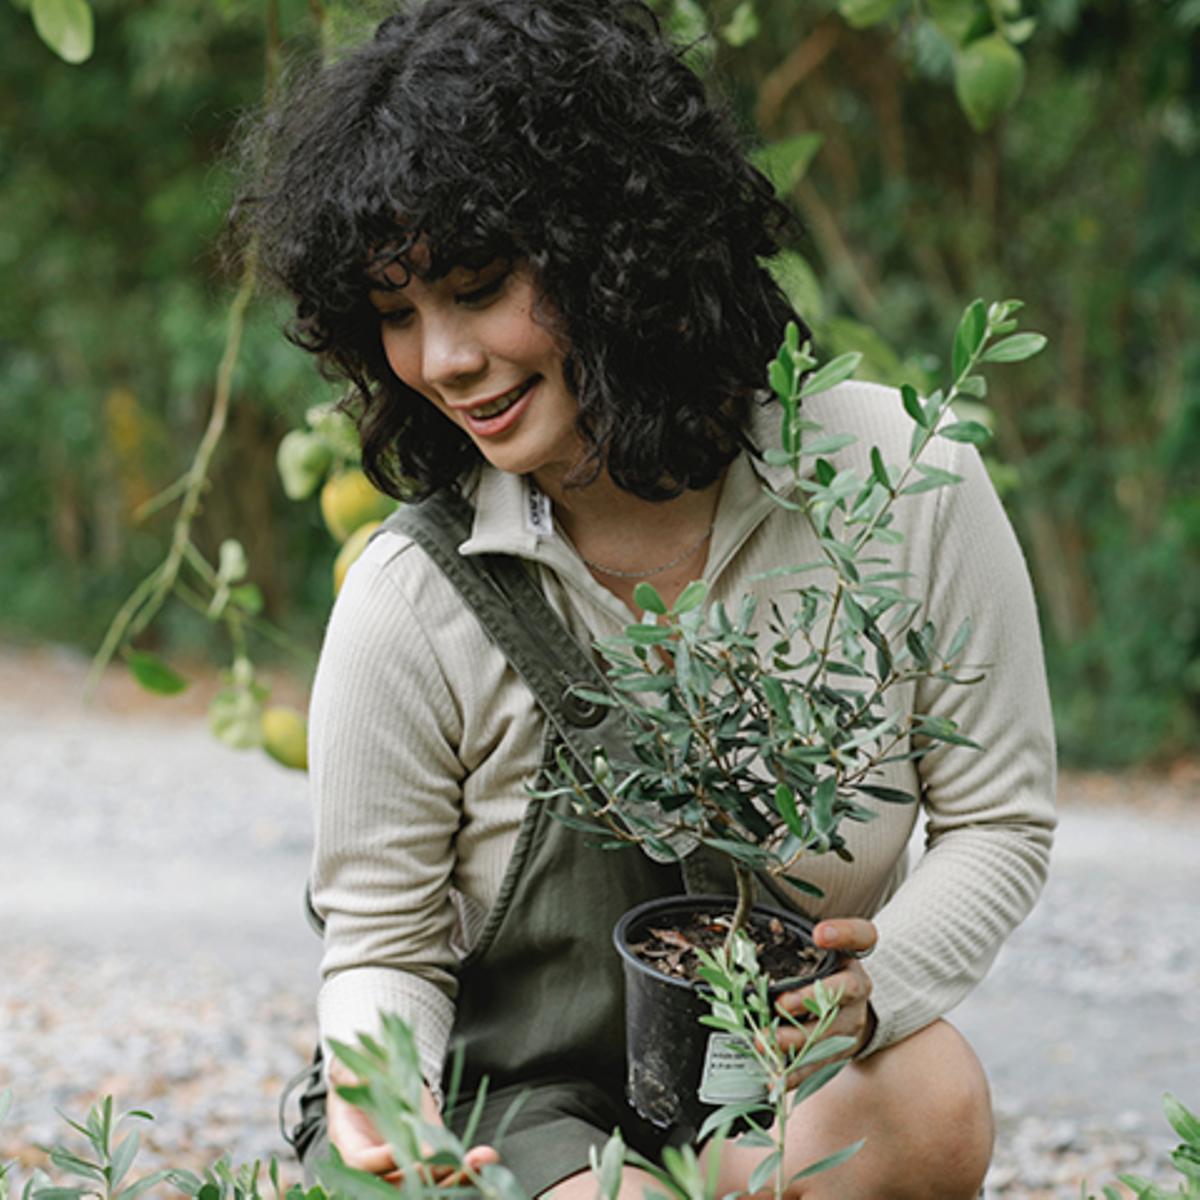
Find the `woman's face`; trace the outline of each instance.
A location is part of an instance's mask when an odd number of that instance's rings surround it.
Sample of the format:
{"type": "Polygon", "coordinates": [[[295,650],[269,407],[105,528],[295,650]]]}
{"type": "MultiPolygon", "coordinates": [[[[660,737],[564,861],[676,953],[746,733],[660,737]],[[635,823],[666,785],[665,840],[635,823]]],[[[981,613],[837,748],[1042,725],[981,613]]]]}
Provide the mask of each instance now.
{"type": "MultiPolygon", "coordinates": [[[[480,269],[458,267],[439,280],[425,281],[414,274],[397,290],[374,290],[369,297],[379,313],[382,343],[389,366],[400,380],[429,400],[444,416],[465,431],[491,465],[516,474],[536,474],[543,483],[552,481],[577,463],[582,449],[575,425],[578,406],[563,377],[561,349],[553,333],[534,318],[535,286],[527,266],[498,260],[480,269]]],[[[391,268],[398,284],[408,275],[400,265],[391,268]]]]}

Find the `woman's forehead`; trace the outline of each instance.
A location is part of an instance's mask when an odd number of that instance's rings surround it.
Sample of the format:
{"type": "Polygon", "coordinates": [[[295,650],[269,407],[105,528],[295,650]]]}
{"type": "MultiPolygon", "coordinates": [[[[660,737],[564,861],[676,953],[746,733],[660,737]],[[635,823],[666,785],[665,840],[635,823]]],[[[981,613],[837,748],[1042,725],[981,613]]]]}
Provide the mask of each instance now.
{"type": "Polygon", "coordinates": [[[459,263],[436,275],[427,274],[413,268],[404,260],[397,260],[369,277],[368,300],[377,307],[390,296],[443,291],[450,292],[478,286],[482,277],[491,278],[495,275],[494,266],[506,270],[512,266],[512,260],[500,256],[478,266],[459,263]]]}
{"type": "Polygon", "coordinates": [[[366,272],[370,286],[383,290],[395,290],[406,287],[414,277],[427,282],[435,282],[445,278],[471,277],[498,260],[512,263],[516,257],[506,248],[487,246],[436,246],[426,235],[405,236],[375,252],[366,272]]]}

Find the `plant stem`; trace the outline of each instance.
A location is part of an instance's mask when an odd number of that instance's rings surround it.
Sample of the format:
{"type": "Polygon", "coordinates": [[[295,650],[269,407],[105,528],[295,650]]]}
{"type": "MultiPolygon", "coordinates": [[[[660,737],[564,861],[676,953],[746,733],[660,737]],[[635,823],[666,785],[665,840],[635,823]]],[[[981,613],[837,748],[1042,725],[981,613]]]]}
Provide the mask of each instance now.
{"type": "Polygon", "coordinates": [[[165,559],[135,590],[117,613],[93,662],[84,693],[90,696],[105,668],[126,636],[140,632],[154,617],[175,585],[191,544],[191,528],[207,484],[210,464],[227,422],[232,393],[232,382],[245,326],[246,312],[254,291],[257,271],[257,246],[252,243],[247,251],[240,284],[230,308],[225,346],[217,373],[213,404],[208,423],[191,465],[184,477],[186,484],[173,528],[171,545],[165,559]]]}
{"type": "Polygon", "coordinates": [[[732,923],[725,940],[725,946],[731,953],[734,939],[737,932],[746,926],[754,900],[754,879],[752,870],[743,864],[735,862],[734,870],[737,887],[737,902],[732,923]]]}
{"type": "Polygon", "coordinates": [[[209,466],[227,422],[232,393],[232,380],[245,327],[246,312],[255,288],[257,268],[257,246],[252,243],[247,252],[240,283],[230,309],[226,342],[218,369],[213,406],[207,426],[188,474],[188,487],[183,496],[173,532],[172,544],[165,565],[164,578],[152,602],[156,608],[175,581],[190,542],[191,525],[198,510],[201,496],[207,483],[209,466]]]}
{"type": "Polygon", "coordinates": [[[126,629],[147,599],[157,588],[167,564],[161,563],[139,583],[118,611],[93,662],[84,687],[84,698],[90,700],[105,668],[115,653],[126,629]]]}

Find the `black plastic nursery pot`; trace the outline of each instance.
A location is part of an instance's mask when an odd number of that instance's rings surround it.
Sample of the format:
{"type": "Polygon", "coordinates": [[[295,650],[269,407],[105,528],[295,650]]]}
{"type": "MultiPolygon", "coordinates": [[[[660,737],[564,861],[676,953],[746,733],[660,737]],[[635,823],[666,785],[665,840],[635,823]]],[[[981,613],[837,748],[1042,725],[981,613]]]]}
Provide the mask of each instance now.
{"type": "MultiPolygon", "coordinates": [[[[730,1048],[730,1036],[701,1024],[699,1018],[711,1011],[705,996],[706,984],[665,975],[637,956],[630,947],[644,940],[652,928],[672,927],[680,918],[696,913],[731,913],[736,903],[734,896],[680,895],[649,901],[627,911],[614,929],[614,942],[623,962],[626,995],[627,1095],[638,1114],[659,1128],[671,1128],[673,1141],[691,1141],[709,1114],[725,1103],[754,1098],[755,1085],[746,1079],[745,1060],[730,1048]]],[[[772,997],[834,973],[840,961],[836,951],[824,951],[816,965],[806,961],[797,974],[771,986],[772,997]]],[[[812,946],[812,922],[797,913],[756,905],[749,920],[756,925],[777,919],[806,946],[812,946]]]]}

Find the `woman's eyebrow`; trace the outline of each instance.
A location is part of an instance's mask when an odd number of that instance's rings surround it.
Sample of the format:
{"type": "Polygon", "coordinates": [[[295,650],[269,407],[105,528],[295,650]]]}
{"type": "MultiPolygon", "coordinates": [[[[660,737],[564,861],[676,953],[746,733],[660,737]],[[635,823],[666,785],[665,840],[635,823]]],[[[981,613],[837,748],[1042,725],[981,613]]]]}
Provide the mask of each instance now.
{"type": "Polygon", "coordinates": [[[389,311],[409,305],[400,289],[391,290],[383,289],[373,289],[367,293],[367,299],[370,305],[378,311],[389,311]]]}

